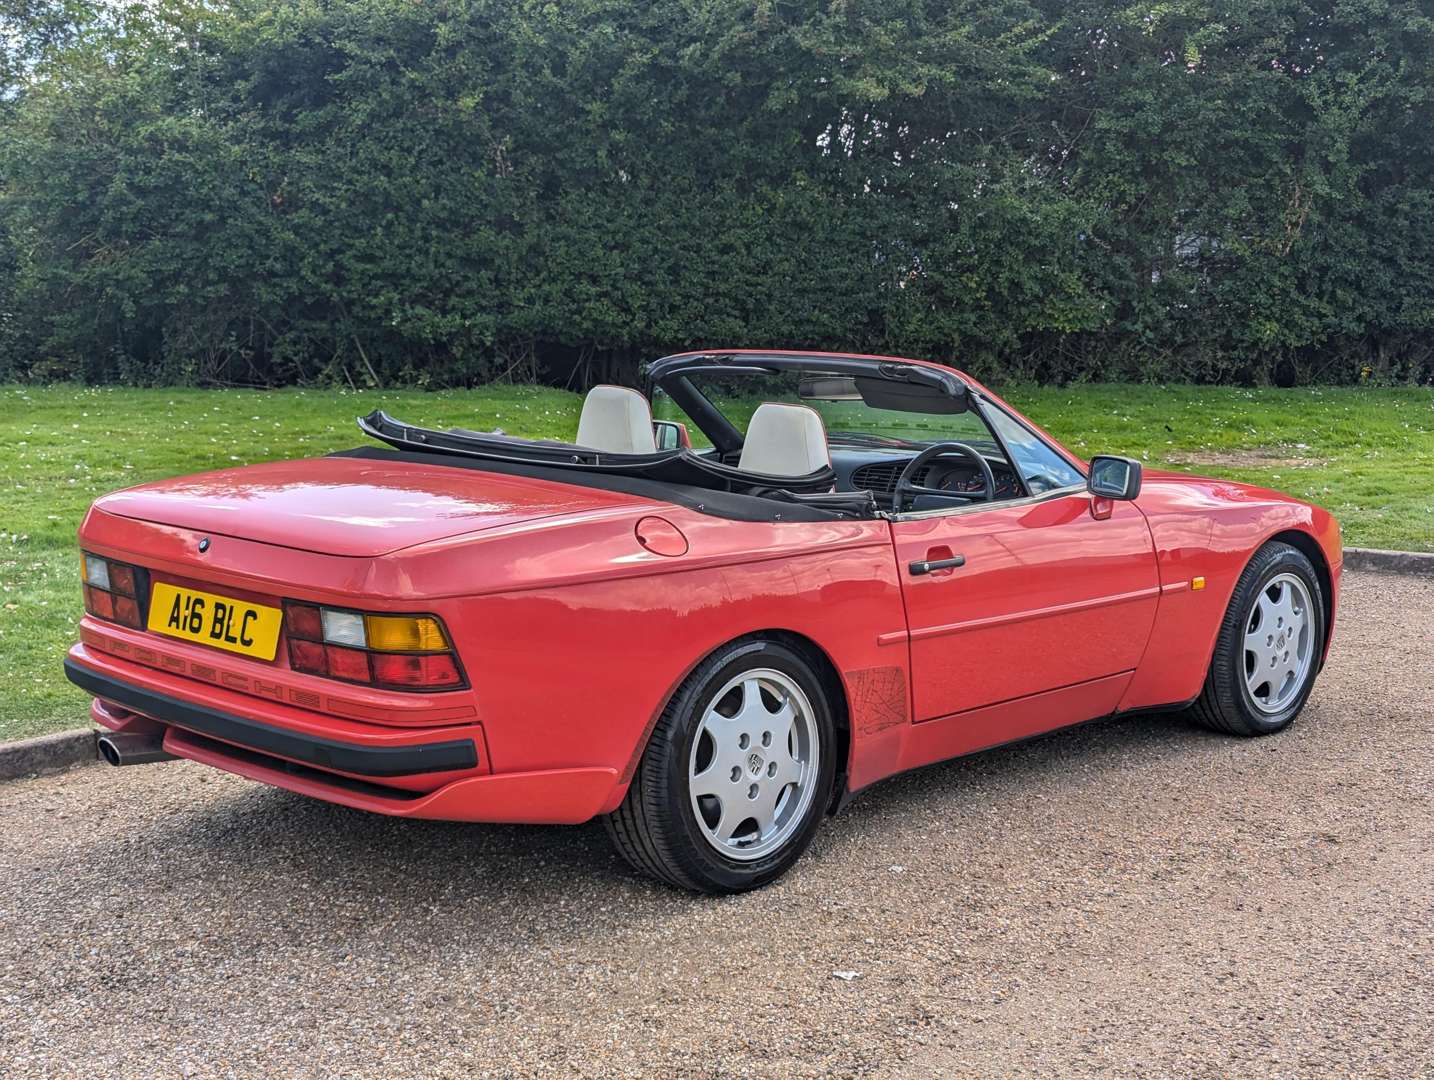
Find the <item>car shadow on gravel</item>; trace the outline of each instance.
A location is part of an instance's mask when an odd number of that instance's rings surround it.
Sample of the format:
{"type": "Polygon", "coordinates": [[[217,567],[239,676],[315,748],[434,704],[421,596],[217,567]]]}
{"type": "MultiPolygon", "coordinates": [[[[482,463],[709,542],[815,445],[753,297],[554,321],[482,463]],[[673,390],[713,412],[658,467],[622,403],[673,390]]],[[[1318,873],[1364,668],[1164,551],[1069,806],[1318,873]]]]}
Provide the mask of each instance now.
{"type": "MultiPolygon", "coordinates": [[[[730,932],[775,907],[823,919],[833,896],[857,910],[888,905],[907,881],[890,873],[893,863],[928,864],[956,876],[915,903],[957,900],[952,883],[964,878],[958,900],[967,912],[1009,904],[999,883],[1001,863],[1031,859],[1029,843],[1015,830],[1051,814],[1078,830],[1107,783],[1141,761],[1163,771],[1179,770],[1220,741],[1178,717],[1146,716],[1098,722],[906,774],[871,788],[825,829],[794,871],[764,890],[736,897],[695,898],[632,872],[611,847],[599,822],[575,827],[506,826],[402,820],[340,807],[178,762],[157,767],[185,771],[182,784],[146,781],[146,790],[124,795],[138,807],[144,827],[96,831],[85,855],[79,893],[102,903],[112,923],[163,927],[167,938],[207,942],[206,947],[295,951],[339,962],[352,955],[373,960],[523,966],[534,947],[588,949],[605,956],[617,937],[730,932]],[[215,939],[215,911],[227,913],[219,939],[215,939]],[[128,889],[138,866],[144,889],[128,889]]],[[[135,970],[133,979],[160,979],[162,971],[135,970]]],[[[117,770],[110,783],[132,783],[117,770]]]]}
{"type": "MultiPolygon", "coordinates": [[[[197,804],[165,810],[142,835],[106,837],[105,858],[144,858],[157,876],[173,876],[170,888],[205,890],[215,878],[246,886],[283,879],[287,889],[316,890],[369,903],[381,896],[412,906],[432,905],[458,895],[488,911],[532,910],[555,904],[555,897],[607,892],[631,918],[652,905],[661,908],[683,895],[631,872],[612,849],[599,822],[573,827],[485,825],[398,819],[345,808],[276,789],[223,777],[207,781],[236,787],[197,804]],[[170,869],[156,851],[177,857],[170,869]]],[[[817,851],[826,873],[842,874],[841,866],[863,846],[882,847],[882,833],[893,823],[959,813],[966,803],[988,807],[1023,803],[1075,769],[1098,783],[1102,771],[1125,768],[1132,759],[1184,754],[1221,740],[1175,715],[1145,715],[1103,720],[918,770],[886,781],[860,794],[838,819],[838,826],[819,833],[817,851]]],[[[198,771],[202,766],[178,763],[164,767],[198,771]]]]}
{"type": "Polygon", "coordinates": [[[920,810],[923,802],[965,790],[973,798],[1011,797],[1020,795],[1022,786],[1037,788],[1074,771],[1097,776],[1102,770],[1120,768],[1136,757],[1152,758],[1207,750],[1214,746],[1231,745],[1231,740],[1199,725],[1181,713],[1165,711],[1101,718],[1071,727],[1004,744],[897,775],[858,793],[843,815],[849,817],[903,815],[920,810]]]}

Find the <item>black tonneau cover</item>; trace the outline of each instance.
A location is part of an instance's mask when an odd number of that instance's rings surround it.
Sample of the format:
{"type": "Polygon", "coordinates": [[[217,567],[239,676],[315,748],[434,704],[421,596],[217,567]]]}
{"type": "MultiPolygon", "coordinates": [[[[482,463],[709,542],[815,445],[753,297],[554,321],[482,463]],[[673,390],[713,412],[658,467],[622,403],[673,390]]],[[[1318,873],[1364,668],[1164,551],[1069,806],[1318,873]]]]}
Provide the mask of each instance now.
{"type": "Polygon", "coordinates": [[[387,461],[405,461],[508,475],[526,476],[545,481],[629,493],[684,507],[729,520],[760,522],[815,522],[878,516],[875,500],[868,491],[812,494],[775,489],[759,494],[717,490],[595,470],[576,471],[571,468],[492,458],[467,457],[452,452],[361,447],[332,453],[328,456],[387,461]]]}
{"type": "Polygon", "coordinates": [[[763,521],[811,521],[876,517],[877,507],[869,492],[834,492],[835,472],[828,467],[803,477],[767,476],[737,469],[684,448],[645,455],[608,453],[557,441],[539,441],[458,429],[442,431],[405,424],[378,409],[357,421],[361,430],[395,449],[388,451],[370,447],[338,452],[337,456],[418,461],[534,478],[580,486],[622,491],[684,506],[732,520],[763,521]]]}
{"type": "Polygon", "coordinates": [[[685,448],[643,454],[610,453],[560,442],[519,439],[496,433],[482,433],[459,429],[443,431],[404,424],[378,409],[357,421],[362,431],[398,449],[470,458],[554,467],[570,473],[622,476],[736,492],[750,492],[778,488],[801,493],[829,492],[837,477],[829,466],[802,477],[769,476],[738,469],[685,448]]]}

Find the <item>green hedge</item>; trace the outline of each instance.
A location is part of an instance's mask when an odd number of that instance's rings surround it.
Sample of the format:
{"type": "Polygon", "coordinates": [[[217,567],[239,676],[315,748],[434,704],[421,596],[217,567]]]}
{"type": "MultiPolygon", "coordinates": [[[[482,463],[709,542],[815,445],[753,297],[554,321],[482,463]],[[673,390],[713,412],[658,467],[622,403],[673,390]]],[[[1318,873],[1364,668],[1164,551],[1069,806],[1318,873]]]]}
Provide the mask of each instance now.
{"type": "Polygon", "coordinates": [[[336,381],[453,385],[505,378],[573,383],[629,375],[639,359],[704,345],[836,347],[953,359],[987,378],[1400,382],[1434,377],[1434,78],[1434,24],[1424,3],[1168,0],[1157,3],[874,0],[682,0],[297,0],[119,5],[22,0],[0,79],[0,378],[172,383],[336,381]]]}

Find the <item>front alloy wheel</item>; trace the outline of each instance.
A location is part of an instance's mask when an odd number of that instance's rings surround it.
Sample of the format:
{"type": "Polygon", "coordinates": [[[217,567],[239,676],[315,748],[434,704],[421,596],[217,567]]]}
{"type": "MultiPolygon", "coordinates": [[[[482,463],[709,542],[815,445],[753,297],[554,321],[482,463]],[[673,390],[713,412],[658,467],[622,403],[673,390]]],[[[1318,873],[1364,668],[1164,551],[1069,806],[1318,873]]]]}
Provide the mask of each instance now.
{"type": "Polygon", "coordinates": [[[605,822],[619,852],[636,868],[656,878],[695,891],[727,894],[761,886],[781,875],[798,859],[816,831],[829,798],[835,770],[834,723],[827,691],[809,658],[797,649],[766,639],[747,639],[723,647],[698,666],[678,690],[657,724],[622,805],[605,822]]]}
{"type": "Polygon", "coordinates": [[[1255,708],[1267,715],[1279,715],[1305,685],[1314,657],[1314,622],[1311,597],[1305,583],[1293,573],[1279,573],[1265,583],[1255,598],[1246,627],[1243,646],[1246,689],[1255,708]]]}
{"type": "Polygon", "coordinates": [[[1313,687],[1327,632],[1320,578],[1305,553],[1286,543],[1271,541],[1257,550],[1238,580],[1219,633],[1203,691],[1192,707],[1195,718],[1211,728],[1231,734],[1252,736],[1275,733],[1287,726],[1300,712],[1313,687]]]}

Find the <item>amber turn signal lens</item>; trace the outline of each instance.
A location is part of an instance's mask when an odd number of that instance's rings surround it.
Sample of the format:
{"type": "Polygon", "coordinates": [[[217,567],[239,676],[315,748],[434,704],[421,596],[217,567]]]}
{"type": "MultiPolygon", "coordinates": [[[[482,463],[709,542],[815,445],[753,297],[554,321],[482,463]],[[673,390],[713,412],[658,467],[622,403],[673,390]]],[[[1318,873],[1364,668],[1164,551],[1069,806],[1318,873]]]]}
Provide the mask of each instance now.
{"type": "Polygon", "coordinates": [[[428,617],[366,615],[365,620],[368,649],[385,652],[435,652],[447,650],[449,646],[442,628],[435,619],[428,617]]]}

